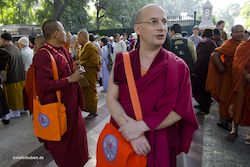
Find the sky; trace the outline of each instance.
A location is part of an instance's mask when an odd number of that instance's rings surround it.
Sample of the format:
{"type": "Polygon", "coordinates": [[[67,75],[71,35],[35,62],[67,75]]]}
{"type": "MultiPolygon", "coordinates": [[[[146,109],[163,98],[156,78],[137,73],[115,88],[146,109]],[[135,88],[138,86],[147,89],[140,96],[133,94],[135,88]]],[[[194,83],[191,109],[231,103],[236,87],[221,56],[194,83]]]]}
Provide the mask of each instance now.
{"type": "MultiPolygon", "coordinates": [[[[241,7],[243,7],[244,3],[248,1],[246,0],[237,0],[239,1],[233,0],[209,0],[210,2],[213,6],[214,7],[213,10],[220,9],[220,8],[222,9],[226,7],[228,5],[232,3],[235,3],[240,4],[241,7]]],[[[207,0],[203,0],[204,4],[207,0]]]]}

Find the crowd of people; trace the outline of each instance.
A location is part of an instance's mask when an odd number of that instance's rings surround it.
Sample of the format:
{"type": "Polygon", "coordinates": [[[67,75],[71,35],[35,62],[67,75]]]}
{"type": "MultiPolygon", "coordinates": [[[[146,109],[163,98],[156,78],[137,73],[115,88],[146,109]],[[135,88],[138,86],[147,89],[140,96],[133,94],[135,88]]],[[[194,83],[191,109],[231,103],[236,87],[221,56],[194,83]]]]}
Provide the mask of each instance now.
{"type": "MultiPolygon", "coordinates": [[[[220,118],[217,125],[230,132],[226,140],[232,142],[238,137],[238,125],[250,126],[250,46],[249,34],[242,25],[236,25],[232,27],[230,40],[224,30],[225,22],[221,20],[217,22],[215,29],[207,28],[202,32],[197,24],[192,28],[193,34],[189,36],[187,32],[182,30],[182,26],[177,23],[170,26],[168,31],[165,11],[160,6],[151,4],[140,9],[137,14],[134,28],[135,32],[128,37],[127,33],[104,36],[100,38],[84,29],[73,35],[65,30],[62,24],[55,20],[48,20],[42,25],[43,34],[35,38],[33,50],[29,45],[29,38],[25,37],[19,38],[17,47],[13,44],[11,34],[6,32],[1,35],[0,62],[0,81],[1,85],[0,92],[0,116],[5,125],[10,124],[10,118],[16,118],[28,110],[32,111],[32,102],[33,70],[36,77],[39,90],[39,99],[42,104],[52,103],[57,101],[55,90],[61,90],[61,100],[66,108],[68,123],[68,130],[60,142],[40,140],[50,152],[58,166],[82,166],[89,160],[86,132],[81,112],[82,110],[89,113],[85,119],[92,119],[98,116],[97,109],[98,98],[97,93],[97,85],[102,86],[102,93],[107,93],[107,107],[111,114],[113,123],[120,131],[126,140],[130,142],[135,152],[140,155],[148,156],[148,166],[153,166],[157,163],[169,166],[176,166],[176,155],[183,151],[187,153],[192,139],[192,134],[199,127],[192,105],[192,95],[199,104],[195,107],[200,110],[197,114],[208,115],[212,101],[218,101],[220,118]],[[126,77],[124,69],[122,52],[129,52],[141,107],[143,112],[143,121],[135,121],[135,117],[129,94],[126,77]],[[53,56],[58,67],[59,80],[54,80],[49,54],[40,48],[46,48],[53,56]],[[80,80],[85,77],[90,85],[81,88],[80,80]]],[[[246,137],[250,140],[250,134],[246,137]]]]}

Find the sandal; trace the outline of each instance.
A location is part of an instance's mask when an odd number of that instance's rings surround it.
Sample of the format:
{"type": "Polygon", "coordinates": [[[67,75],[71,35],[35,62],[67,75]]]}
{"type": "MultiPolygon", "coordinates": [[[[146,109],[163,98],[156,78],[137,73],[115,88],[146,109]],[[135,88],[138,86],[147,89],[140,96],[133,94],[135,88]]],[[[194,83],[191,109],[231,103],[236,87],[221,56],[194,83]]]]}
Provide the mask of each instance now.
{"type": "Polygon", "coordinates": [[[218,126],[228,131],[231,131],[232,128],[226,123],[217,123],[218,126]]]}
{"type": "Polygon", "coordinates": [[[250,132],[246,137],[246,139],[250,141],[250,132]]]}
{"type": "Polygon", "coordinates": [[[238,136],[238,134],[236,133],[231,133],[226,137],[226,141],[231,142],[235,141],[235,140],[238,136]]]}
{"type": "Polygon", "coordinates": [[[99,114],[91,113],[85,118],[87,119],[91,119],[97,116],[99,114]]]}

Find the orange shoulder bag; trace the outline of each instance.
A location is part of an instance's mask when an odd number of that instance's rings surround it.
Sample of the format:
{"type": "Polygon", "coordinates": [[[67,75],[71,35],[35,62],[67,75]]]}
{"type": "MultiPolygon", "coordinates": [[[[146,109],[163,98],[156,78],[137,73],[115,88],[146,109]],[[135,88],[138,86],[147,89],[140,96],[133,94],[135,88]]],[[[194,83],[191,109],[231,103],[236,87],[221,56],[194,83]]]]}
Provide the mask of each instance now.
{"type": "MultiPolygon", "coordinates": [[[[50,141],[60,141],[62,136],[66,133],[67,129],[67,122],[66,109],[64,105],[61,101],[61,92],[60,90],[56,91],[56,94],[58,101],[53,103],[42,105],[41,104],[35,90],[35,80],[36,78],[34,72],[33,74],[33,117],[34,129],[34,133],[37,137],[50,141]]],[[[49,53],[51,60],[54,79],[54,80],[58,80],[59,79],[58,74],[58,70],[54,58],[48,50],[44,48],[40,50],[45,50],[49,53]]]]}
{"type": "MultiPolygon", "coordinates": [[[[146,167],[147,163],[147,157],[145,156],[141,156],[135,153],[130,143],[126,141],[118,130],[113,124],[109,123],[107,123],[100,135],[98,141],[96,158],[97,156],[97,163],[96,167],[109,167],[107,166],[114,167],[146,167]]],[[[142,119],[142,115],[141,108],[135,83],[131,66],[130,55],[126,52],[127,53],[123,53],[123,57],[126,76],[133,108],[134,110],[137,121],[143,120],[142,119]]]]}

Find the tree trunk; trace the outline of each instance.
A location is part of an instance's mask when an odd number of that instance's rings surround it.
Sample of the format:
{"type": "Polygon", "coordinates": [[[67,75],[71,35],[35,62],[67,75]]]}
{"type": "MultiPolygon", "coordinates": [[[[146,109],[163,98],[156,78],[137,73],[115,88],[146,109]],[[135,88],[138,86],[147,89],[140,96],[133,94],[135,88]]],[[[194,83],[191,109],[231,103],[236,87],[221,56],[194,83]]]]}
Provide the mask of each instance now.
{"type": "Polygon", "coordinates": [[[96,20],[97,30],[99,30],[100,29],[99,24],[100,20],[99,15],[100,10],[98,9],[97,8],[96,20]]]}
{"type": "Polygon", "coordinates": [[[60,20],[63,12],[67,6],[69,4],[70,0],[65,0],[63,4],[62,5],[62,0],[54,0],[54,14],[55,20],[61,21],[60,20]]]}

